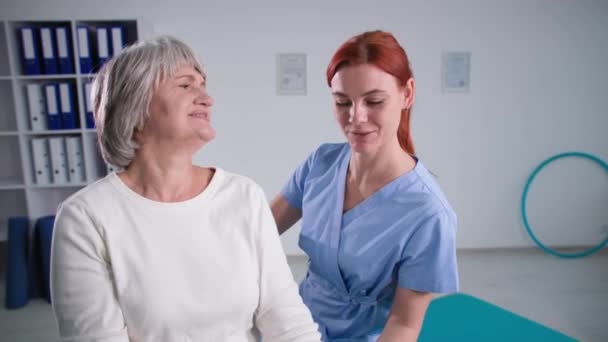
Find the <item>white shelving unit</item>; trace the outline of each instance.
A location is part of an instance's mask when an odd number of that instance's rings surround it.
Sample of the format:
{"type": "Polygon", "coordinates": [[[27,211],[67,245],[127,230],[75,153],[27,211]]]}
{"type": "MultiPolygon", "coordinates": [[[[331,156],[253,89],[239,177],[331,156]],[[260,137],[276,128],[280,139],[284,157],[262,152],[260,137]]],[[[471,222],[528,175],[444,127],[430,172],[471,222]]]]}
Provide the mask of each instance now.
{"type": "Polygon", "coordinates": [[[106,165],[101,159],[97,147],[95,130],[86,127],[85,111],[84,84],[94,75],[81,73],[81,69],[79,64],[76,28],[80,26],[86,26],[90,32],[89,36],[93,52],[96,52],[92,38],[97,27],[120,26],[124,28],[124,44],[129,45],[145,35],[140,34],[147,29],[141,27],[141,21],[133,19],[119,20],[95,20],[54,20],[48,21],[28,20],[0,20],[0,242],[7,240],[7,221],[10,216],[27,216],[32,223],[41,216],[53,215],[61,202],[75,192],[106,174],[106,165]],[[79,137],[82,149],[85,174],[85,182],[77,183],[40,185],[35,183],[30,141],[35,138],[52,136],[79,137]],[[22,54],[19,28],[26,27],[68,27],[72,61],[76,74],[24,75],[22,71],[22,54]],[[48,82],[66,82],[71,84],[76,96],[74,103],[76,110],[78,128],[65,130],[32,131],[30,127],[29,114],[25,86],[31,83],[44,84],[48,82]]]}

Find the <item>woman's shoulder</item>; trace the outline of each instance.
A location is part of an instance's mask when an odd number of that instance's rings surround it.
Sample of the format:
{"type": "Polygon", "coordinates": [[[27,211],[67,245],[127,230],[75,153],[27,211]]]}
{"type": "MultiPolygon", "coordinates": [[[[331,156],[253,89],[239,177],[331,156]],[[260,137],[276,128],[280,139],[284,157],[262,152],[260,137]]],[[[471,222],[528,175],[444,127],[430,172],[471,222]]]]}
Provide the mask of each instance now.
{"type": "Polygon", "coordinates": [[[322,143],[313,153],[316,160],[326,162],[333,162],[348,151],[349,147],[348,143],[322,143]]]}
{"type": "Polygon", "coordinates": [[[112,173],[90,184],[69,196],[61,203],[60,207],[67,206],[75,206],[79,207],[86,206],[99,206],[116,196],[115,190],[113,192],[112,178],[117,177],[115,173],[112,173]]]}
{"type": "Polygon", "coordinates": [[[413,171],[404,177],[406,181],[402,182],[398,188],[392,199],[397,202],[401,203],[410,207],[411,210],[416,209],[431,214],[446,214],[449,216],[455,216],[456,214],[440,184],[436,176],[428,170],[421,160],[418,160],[417,164],[413,171]]]}
{"type": "Polygon", "coordinates": [[[248,176],[241,174],[225,170],[217,167],[214,177],[219,177],[220,184],[223,192],[230,192],[228,193],[249,197],[254,197],[264,193],[261,185],[248,176]]]}
{"type": "Polygon", "coordinates": [[[56,213],[56,218],[57,222],[63,222],[59,226],[63,232],[72,229],[83,229],[87,225],[80,221],[75,225],[68,223],[73,221],[73,218],[77,217],[81,220],[91,220],[97,223],[101,213],[108,212],[114,214],[118,193],[112,184],[112,177],[118,177],[113,173],[88,185],[82,189],[76,192],[59,204],[56,213]]]}
{"type": "Polygon", "coordinates": [[[320,171],[332,168],[332,166],[339,164],[339,161],[348,156],[349,146],[347,143],[323,143],[310,153],[306,161],[309,169],[320,171]]]}

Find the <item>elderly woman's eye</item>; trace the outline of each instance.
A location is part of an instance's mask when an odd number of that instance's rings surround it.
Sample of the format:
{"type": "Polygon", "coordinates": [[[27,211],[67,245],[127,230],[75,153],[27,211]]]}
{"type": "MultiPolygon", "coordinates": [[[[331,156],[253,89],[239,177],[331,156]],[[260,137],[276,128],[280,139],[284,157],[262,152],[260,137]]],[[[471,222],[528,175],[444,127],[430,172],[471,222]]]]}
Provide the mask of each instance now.
{"type": "Polygon", "coordinates": [[[180,84],[179,86],[185,89],[187,89],[191,86],[188,84],[180,84]]]}

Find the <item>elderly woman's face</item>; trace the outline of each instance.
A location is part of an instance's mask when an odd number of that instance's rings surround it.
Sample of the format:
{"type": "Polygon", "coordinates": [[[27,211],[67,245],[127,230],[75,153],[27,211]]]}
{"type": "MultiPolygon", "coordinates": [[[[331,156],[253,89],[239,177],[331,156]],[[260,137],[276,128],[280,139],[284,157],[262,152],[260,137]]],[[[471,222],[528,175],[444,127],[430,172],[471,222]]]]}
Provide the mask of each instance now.
{"type": "Polygon", "coordinates": [[[215,132],[211,124],[211,108],[213,101],[207,92],[205,77],[191,66],[185,65],[178,68],[174,74],[161,82],[152,97],[149,109],[150,116],[141,133],[143,139],[151,138],[158,143],[175,143],[182,147],[190,146],[196,150],[215,137],[215,132]]]}

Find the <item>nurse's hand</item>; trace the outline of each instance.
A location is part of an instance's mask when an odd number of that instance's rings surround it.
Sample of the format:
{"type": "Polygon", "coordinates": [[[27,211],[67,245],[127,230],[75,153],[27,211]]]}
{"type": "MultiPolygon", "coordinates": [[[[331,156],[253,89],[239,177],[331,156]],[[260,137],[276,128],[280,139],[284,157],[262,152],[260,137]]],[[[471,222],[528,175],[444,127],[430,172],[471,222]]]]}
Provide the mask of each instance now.
{"type": "Polygon", "coordinates": [[[430,302],[434,294],[427,292],[420,292],[401,288],[397,288],[396,295],[384,330],[377,342],[413,342],[417,341],[422,325],[426,311],[430,302]]]}

